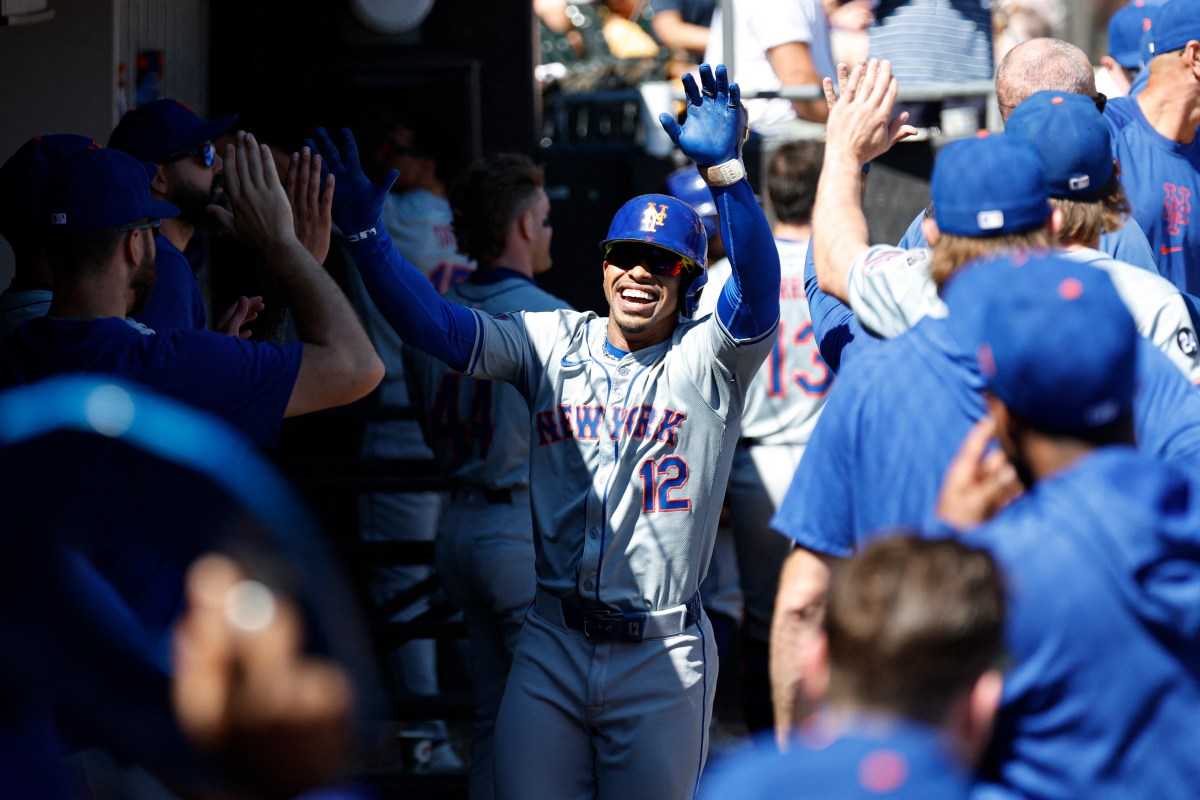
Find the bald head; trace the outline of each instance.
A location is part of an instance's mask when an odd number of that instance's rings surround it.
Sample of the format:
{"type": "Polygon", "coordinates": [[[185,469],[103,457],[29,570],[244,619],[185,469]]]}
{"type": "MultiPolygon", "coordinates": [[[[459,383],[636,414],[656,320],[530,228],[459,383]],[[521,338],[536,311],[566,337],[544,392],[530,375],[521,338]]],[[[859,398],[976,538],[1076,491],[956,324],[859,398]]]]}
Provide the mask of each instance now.
{"type": "Polygon", "coordinates": [[[1097,91],[1092,67],[1085,53],[1077,47],[1067,42],[1051,38],[1038,38],[1028,40],[1014,47],[1002,60],[996,72],[995,82],[997,99],[1002,118],[1006,122],[1013,109],[1033,93],[1046,90],[1093,96],[1097,91]]]}

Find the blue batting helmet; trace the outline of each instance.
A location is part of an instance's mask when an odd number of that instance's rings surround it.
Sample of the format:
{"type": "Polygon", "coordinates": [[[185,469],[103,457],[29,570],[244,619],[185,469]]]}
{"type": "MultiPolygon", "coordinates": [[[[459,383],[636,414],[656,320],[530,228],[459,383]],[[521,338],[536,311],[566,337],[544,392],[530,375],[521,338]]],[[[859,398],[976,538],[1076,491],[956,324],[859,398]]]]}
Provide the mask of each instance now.
{"type": "Polygon", "coordinates": [[[696,270],[689,270],[689,276],[695,275],[687,285],[684,313],[689,317],[694,313],[700,290],[706,281],[708,239],[701,218],[693,208],[683,201],[666,195],[651,194],[637,197],[625,203],[616,213],[610,225],[607,237],[600,244],[603,252],[614,242],[632,242],[652,245],[666,249],[695,264],[696,270]]]}
{"type": "Polygon", "coordinates": [[[700,216],[709,240],[718,233],[717,211],[712,193],[695,166],[685,166],[669,174],[666,179],[667,193],[689,204],[700,216]]]}

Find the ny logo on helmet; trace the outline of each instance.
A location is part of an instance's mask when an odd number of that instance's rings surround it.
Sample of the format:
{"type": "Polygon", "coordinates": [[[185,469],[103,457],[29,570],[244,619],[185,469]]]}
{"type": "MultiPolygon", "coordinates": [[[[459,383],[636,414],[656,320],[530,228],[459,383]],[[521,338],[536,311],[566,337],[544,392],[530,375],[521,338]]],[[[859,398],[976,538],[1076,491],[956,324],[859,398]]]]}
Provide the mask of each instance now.
{"type": "Polygon", "coordinates": [[[648,203],[643,215],[641,227],[642,231],[651,233],[656,232],[659,227],[665,225],[666,221],[668,208],[666,204],[657,204],[652,201],[648,203]]]}

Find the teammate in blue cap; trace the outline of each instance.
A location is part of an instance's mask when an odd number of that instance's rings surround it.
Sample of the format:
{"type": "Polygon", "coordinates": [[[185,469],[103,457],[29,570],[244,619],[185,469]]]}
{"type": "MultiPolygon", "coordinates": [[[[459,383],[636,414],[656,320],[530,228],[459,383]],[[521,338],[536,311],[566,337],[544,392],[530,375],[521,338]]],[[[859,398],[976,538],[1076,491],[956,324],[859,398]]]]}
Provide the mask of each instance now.
{"type": "Polygon", "coordinates": [[[1129,95],[1133,81],[1143,64],[1142,38],[1150,30],[1157,6],[1148,4],[1143,0],[1136,0],[1128,5],[1116,11],[1108,21],[1108,53],[1100,58],[1100,62],[1111,82],[1120,91],[1113,96],[1129,95]]]}
{"type": "MultiPolygon", "coordinates": [[[[1072,93],[1044,91],[1031,95],[1011,113],[1005,137],[1029,144],[1041,160],[1052,210],[1048,230],[1070,258],[1109,272],[1138,325],[1139,333],[1154,343],[1194,383],[1200,383],[1200,351],[1188,306],[1179,290],[1159,275],[1113,259],[1096,249],[1103,229],[1119,225],[1128,208],[1118,177],[1118,167],[1111,155],[1111,137],[1102,116],[1088,98],[1072,93]]],[[[944,316],[946,307],[934,290],[935,278],[922,265],[933,267],[950,246],[940,229],[931,238],[935,245],[929,259],[915,258],[913,253],[880,246],[867,250],[850,266],[848,285],[849,305],[866,327],[885,336],[897,335],[925,315],[944,316]]],[[[961,178],[949,168],[936,168],[933,182],[934,216],[926,225],[932,229],[948,213],[944,207],[954,198],[972,212],[970,193],[961,191],[974,178],[961,178]]],[[[984,158],[979,162],[975,176],[984,186],[973,191],[987,192],[1006,167],[984,158]]],[[[964,233],[980,242],[979,251],[1007,248],[1019,242],[991,237],[984,231],[964,233]]],[[[963,243],[953,242],[960,255],[938,269],[941,278],[961,261],[963,243]]]]}
{"type": "MultiPolygon", "coordinates": [[[[947,319],[925,317],[902,335],[861,351],[853,361],[843,366],[773,527],[798,542],[782,573],[773,627],[772,681],[775,687],[777,721],[797,720],[804,710],[801,693],[804,677],[790,654],[803,644],[818,616],[828,574],[828,559],[849,556],[881,528],[889,526],[928,527],[942,474],[966,432],[985,413],[981,378],[968,345],[958,341],[947,319]]],[[[955,142],[944,149],[935,167],[936,223],[966,241],[987,231],[1037,229],[1049,216],[1048,195],[1040,159],[1029,144],[1004,136],[955,142]],[[1004,176],[1002,180],[986,180],[986,175],[1004,176]]],[[[1200,397],[1170,361],[1148,341],[1139,338],[1137,366],[1140,389],[1135,398],[1134,416],[1139,448],[1146,456],[1183,463],[1200,455],[1200,397]]],[[[831,129],[837,128],[841,103],[831,113],[831,129]]],[[[886,130],[886,114],[879,114],[874,123],[886,130]]],[[[824,230],[817,226],[818,247],[824,230]]]]}
{"type": "Polygon", "coordinates": [[[1200,702],[1200,606],[1200,495],[1193,473],[1134,449],[1141,362],[1155,353],[1144,348],[1122,300],[1105,274],[1054,255],[1001,257],[969,267],[950,284],[945,294],[956,338],[973,357],[986,392],[988,415],[971,431],[947,472],[938,511],[943,521],[962,531],[965,540],[990,550],[1009,576],[1010,618],[1007,635],[1012,661],[994,734],[982,768],[979,797],[1100,798],[1192,798],[1200,784],[1200,729],[1194,722],[1200,702]],[[1007,497],[1005,466],[984,451],[993,435],[1028,490],[987,522],[1007,497]]]}
{"type": "Polygon", "coordinates": [[[969,796],[969,771],[984,749],[1000,697],[1005,605],[1003,577],[988,553],[950,539],[926,540],[911,535],[890,537],[869,547],[834,571],[820,644],[810,655],[814,670],[828,686],[828,702],[818,717],[788,739],[782,756],[772,737],[716,762],[705,778],[703,796],[715,800],[734,797],[755,800],[810,798],[824,800],[955,800],[969,796]]]}
{"type": "Polygon", "coordinates": [[[739,156],[747,128],[738,88],[728,82],[724,68],[701,66],[700,82],[684,77],[688,116],[682,126],[663,114],[664,127],[711,185],[733,268],[711,317],[690,318],[706,264],[706,238],[700,218],[685,204],[661,194],[634,198],[617,211],[603,244],[603,278],[610,316],[573,312],[486,314],[442,301],[425,278],[395,252],[377,218],[389,180],[372,185],[363,175],[348,131],[339,150],[322,130],[318,142],[340,186],[334,212],[373,299],[407,343],[422,348],[470,376],[511,381],[528,401],[532,508],[535,525],[537,589],[516,652],[496,729],[495,767],[497,796],[509,798],[691,797],[707,753],[707,731],[716,675],[712,632],[696,594],[710,556],[747,385],[771,347],[779,313],[779,260],[739,156]]]}
{"type": "Polygon", "coordinates": [[[1125,167],[1120,178],[1134,215],[1150,240],[1159,273],[1188,294],[1200,294],[1200,224],[1196,224],[1197,199],[1200,195],[1200,139],[1196,135],[1200,120],[1200,0],[1170,0],[1159,9],[1150,32],[1149,78],[1144,89],[1135,96],[1114,99],[1106,108],[1105,117],[1113,131],[1113,153],[1125,167]]]}
{"type": "MultiPolygon", "coordinates": [[[[185,104],[173,99],[161,99],[134,109],[124,115],[110,136],[108,147],[130,154],[141,162],[155,164],[157,169],[150,184],[153,197],[173,203],[180,209],[179,215],[164,222],[156,235],[156,267],[159,278],[155,291],[139,315],[139,321],[156,331],[178,328],[207,329],[207,314],[199,285],[184,252],[197,229],[211,225],[212,218],[207,209],[222,193],[224,163],[213,141],[227,132],[237,120],[236,115],[210,121],[204,120],[185,104]]],[[[249,330],[242,330],[263,308],[261,297],[248,298],[242,297],[215,322],[214,328],[231,335],[249,336],[249,330]]]]}
{"type": "Polygon", "coordinates": [[[42,192],[48,174],[58,160],[99,144],[89,137],[73,134],[54,134],[34,137],[19,148],[0,168],[0,233],[9,243],[14,253],[14,277],[8,288],[0,296],[0,340],[9,335],[22,321],[45,315],[49,309],[53,288],[53,276],[44,251],[42,236],[44,226],[40,214],[42,192]]]}
{"type": "MultiPolygon", "coordinates": [[[[367,395],[382,378],[383,367],[343,294],[297,239],[287,199],[269,160],[250,135],[239,136],[236,165],[230,169],[229,191],[236,212],[222,217],[240,237],[263,252],[301,317],[302,343],[283,345],[246,341],[208,331],[173,329],[157,334],[128,318],[144,303],[155,283],[153,232],[164,218],[178,213],[174,205],[151,198],[150,179],[156,169],[116,150],[95,147],[60,161],[48,178],[44,192],[45,246],[56,287],[48,316],[28,320],[0,345],[0,386],[30,384],[53,375],[78,372],[97,373],[125,378],[224,419],[257,445],[272,445],[283,418],[348,403],[367,395]]],[[[176,543],[166,535],[159,550],[142,546],[104,571],[150,631],[163,631],[177,610],[181,587],[180,565],[170,557],[176,543]]]]}

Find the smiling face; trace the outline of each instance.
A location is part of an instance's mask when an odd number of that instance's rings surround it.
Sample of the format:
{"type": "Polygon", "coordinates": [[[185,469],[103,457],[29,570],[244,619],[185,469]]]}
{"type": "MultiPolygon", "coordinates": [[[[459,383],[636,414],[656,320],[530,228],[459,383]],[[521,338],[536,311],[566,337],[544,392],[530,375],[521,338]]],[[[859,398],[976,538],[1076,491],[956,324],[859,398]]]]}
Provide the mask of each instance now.
{"type": "Polygon", "coordinates": [[[616,243],[604,263],[604,291],[610,307],[608,333],[611,344],[626,351],[632,351],[657,344],[669,338],[677,325],[683,274],[663,274],[662,264],[677,264],[679,257],[660,248],[634,243],[616,243]]]}

